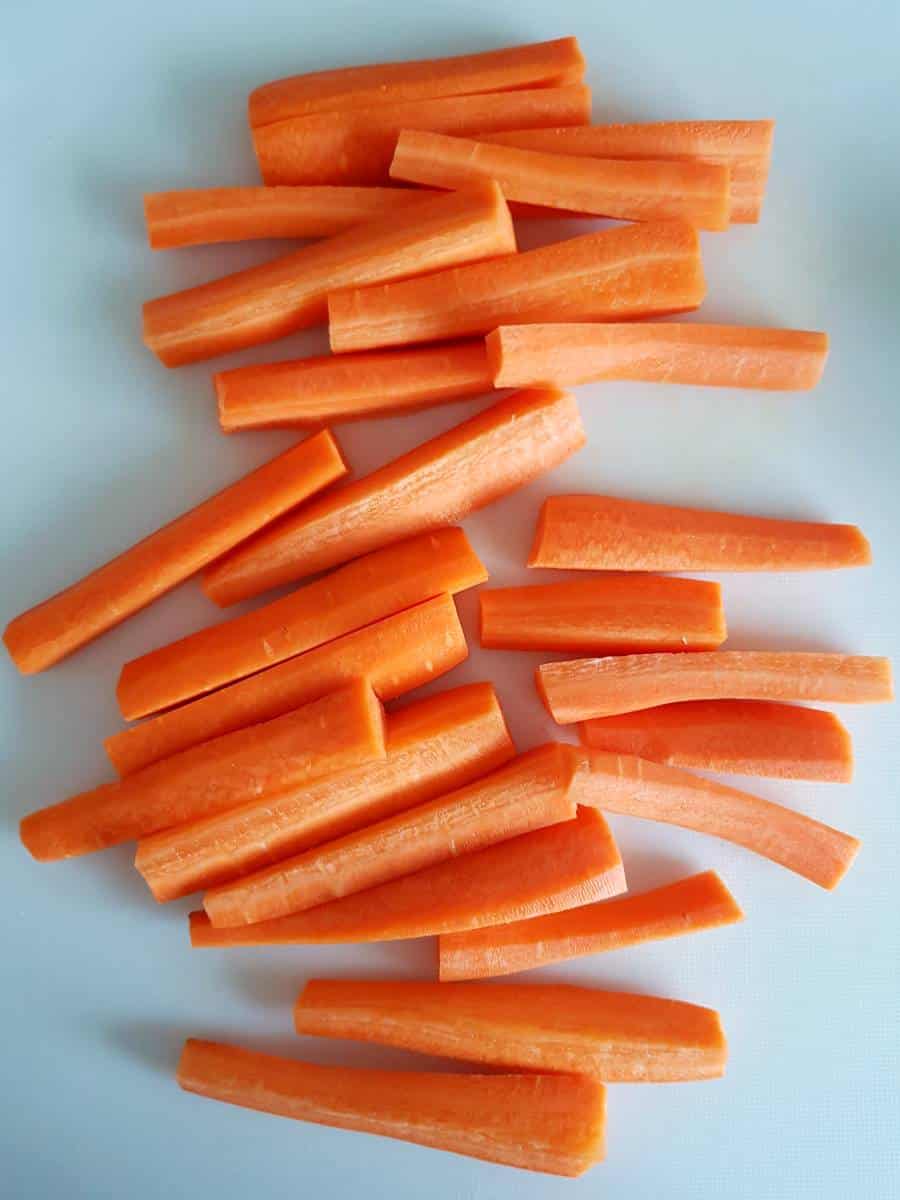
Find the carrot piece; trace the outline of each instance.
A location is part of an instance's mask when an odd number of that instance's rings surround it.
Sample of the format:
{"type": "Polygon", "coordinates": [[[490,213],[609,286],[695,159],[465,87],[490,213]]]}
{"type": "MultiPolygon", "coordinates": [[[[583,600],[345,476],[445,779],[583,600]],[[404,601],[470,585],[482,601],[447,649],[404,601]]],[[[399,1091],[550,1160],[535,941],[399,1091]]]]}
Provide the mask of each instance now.
{"type": "Polygon", "coordinates": [[[558,495],[545,499],[527,565],[534,567],[644,571],[731,571],[832,569],[870,564],[872,554],[867,540],[857,526],[785,520],[671,506],[596,495],[558,495]]]}
{"type": "Polygon", "coordinates": [[[748,849],[830,890],[835,888],[852,865],[860,846],[859,840],[791,809],[682,770],[635,757],[591,751],[583,758],[574,789],[579,804],[594,804],[601,809],[668,823],[718,837],[748,849]]]}
{"type": "Polygon", "coordinates": [[[261,796],[268,804],[280,792],[385,756],[382,709],[369,685],[359,680],[294,712],[205,743],[149,767],[121,781],[107,784],[31,814],[21,822],[21,840],[32,855],[43,862],[95,851],[226,810],[261,796]]]}
{"type": "Polygon", "coordinates": [[[280,1058],[225,1044],[188,1039],[178,1066],[178,1083],[185,1091],[239,1106],[320,1125],[374,1134],[502,1164],[563,1176],[580,1176],[603,1156],[605,1117],[603,1085],[589,1078],[570,1075],[487,1075],[405,1072],[321,1065],[280,1058]]]}
{"type": "Polygon", "coordinates": [[[886,702],[893,698],[890,660],[886,658],[807,652],[716,651],[679,654],[649,654],[576,660],[543,664],[537,670],[537,688],[556,723],[566,724],[683,701],[710,699],[736,699],[860,703],[886,702]]]}
{"type": "Polygon", "coordinates": [[[671,1082],[719,1077],[724,1073],[727,1048],[718,1013],[710,1009],[670,999],[562,985],[398,982],[313,979],[306,985],[294,1008],[297,1033],[375,1042],[421,1052],[533,1071],[547,1070],[594,1075],[608,1082],[671,1082]]]}
{"type": "Polygon", "coordinates": [[[608,898],[625,890],[625,876],[617,846],[605,821],[597,809],[579,808],[575,819],[541,829],[293,915],[247,926],[215,929],[204,912],[190,913],[190,941],[195,948],[259,945],[348,943],[413,938],[482,927],[558,911],[608,898]]]}
{"type": "Polygon", "coordinates": [[[485,582],[487,573],[461,529],[451,527],[396,543],[354,561],[283,598],[253,612],[202,630],[127,663],[121,673],[116,694],[124,717],[132,719],[162,710],[253,674],[444,593],[455,593],[485,582]]]}
{"type": "Polygon", "coordinates": [[[444,594],[328,643],[107,738],[104,746],[117,772],[124,776],[203,741],[273,718],[320,697],[358,677],[368,678],[380,700],[389,701],[449,671],[467,657],[467,646],[451,596],[444,594]]]}
{"type": "Polygon", "coordinates": [[[570,746],[553,742],[523,754],[486,776],[447,794],[239,880],[207,892],[203,904],[212,924],[218,927],[241,925],[288,915],[422,869],[457,856],[575,817],[575,806],[569,795],[577,759],[570,746]]]}
{"type": "Polygon", "coordinates": [[[465,262],[489,259],[516,251],[515,236],[509,212],[498,186],[493,183],[425,199],[410,212],[371,221],[263,264],[208,283],[150,301],[144,305],[144,341],[166,366],[174,367],[277,339],[326,320],[328,293],[338,288],[404,277],[465,262]]]}
{"type": "Polygon", "coordinates": [[[364,353],[356,355],[327,356],[249,366],[215,374],[220,425],[225,433],[254,429],[316,426],[377,416],[400,415],[494,390],[493,378],[483,341],[479,339],[450,345],[364,353]]]}
{"type": "Polygon", "coordinates": [[[440,271],[420,279],[335,292],[328,298],[331,346],[334,353],[484,334],[503,324],[590,320],[627,320],[698,308],[705,294],[697,231],[682,222],[646,222],[584,235],[485,264],[440,271]]]}
{"type": "Polygon", "coordinates": [[[561,463],[585,443],[576,401],[569,394],[552,390],[519,392],[335,493],[329,503],[306,506],[300,520],[280,522],[269,537],[252,540],[244,552],[226,557],[204,576],[205,591],[219,604],[229,604],[329,568],[401,538],[443,526],[489,504],[561,463]]]}
{"type": "Polygon", "coordinates": [[[266,185],[376,185],[388,183],[391,162],[398,135],[405,129],[424,129],[465,136],[481,130],[501,130],[528,125],[533,127],[579,125],[589,121],[591,94],[588,88],[579,84],[571,86],[510,91],[485,95],[402,100],[359,109],[316,113],[279,121],[253,130],[254,146],[262,177],[266,185]]]}
{"type": "Polygon", "coordinates": [[[623,575],[559,584],[490,589],[480,593],[480,637],[482,646],[491,649],[526,650],[550,650],[610,654],[657,650],[673,651],[714,649],[726,639],[726,627],[719,584],[710,582],[664,577],[623,575]]]}
{"type": "Polygon", "coordinates": [[[271,799],[254,801],[216,817],[184,825],[140,842],[134,863],[160,902],[220,884],[409,809],[466,784],[508,761],[515,753],[494,689],[488,683],[458,688],[430,698],[387,718],[386,757],[271,799]]]}
{"type": "Polygon", "coordinates": [[[852,742],[848,731],[833,712],[796,705],[765,701],[711,700],[673,704],[584,722],[579,732],[586,747],[612,753],[637,756],[668,765],[755,776],[835,782],[850,782],[853,771],[852,742]]]}

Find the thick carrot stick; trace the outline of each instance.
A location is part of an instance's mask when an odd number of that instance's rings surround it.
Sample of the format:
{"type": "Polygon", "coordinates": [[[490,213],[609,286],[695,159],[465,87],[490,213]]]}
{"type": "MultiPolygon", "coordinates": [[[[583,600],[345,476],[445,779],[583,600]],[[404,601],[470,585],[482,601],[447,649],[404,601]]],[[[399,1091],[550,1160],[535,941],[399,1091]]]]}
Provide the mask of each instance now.
{"type": "Polygon", "coordinates": [[[397,101],[359,109],[316,113],[279,121],[253,130],[254,146],[263,180],[268,185],[338,185],[367,186],[387,183],[397,137],[405,129],[422,129],[466,136],[482,130],[498,131],[526,125],[534,127],[583,125],[590,119],[591,91],[580,83],[572,86],[501,92],[493,94],[397,101]]]}
{"type": "Polygon", "coordinates": [[[684,701],[715,699],[739,699],[813,702],[876,703],[894,699],[890,662],[887,658],[802,652],[716,651],[679,654],[651,654],[585,659],[543,664],[537,670],[537,688],[556,723],[566,724],[684,701]]]}
{"type": "Polygon", "coordinates": [[[386,702],[449,671],[465,659],[468,651],[452,598],[445,594],[335,640],[109,737],[105,743],[106,752],[122,777],[197,744],[280,715],[320,697],[358,677],[368,678],[379,698],[386,702]]]}
{"type": "Polygon", "coordinates": [[[480,339],[439,346],[310,358],[249,366],[219,373],[214,376],[220,424],[224,432],[283,427],[303,427],[357,420],[370,417],[398,415],[492,391],[494,386],[484,342],[480,339]]]}
{"type": "Polygon", "coordinates": [[[259,797],[269,803],[281,792],[385,756],[382,709],[369,685],[360,680],[315,702],[280,717],[199,745],[114,783],[107,784],[31,814],[21,822],[21,840],[32,855],[42,861],[72,857],[142,837],[199,818],[223,812],[259,797]]]}
{"type": "Polygon", "coordinates": [[[277,339],[326,320],[328,293],[338,288],[375,283],[512,253],[517,245],[508,209],[497,184],[487,184],[452,193],[443,193],[418,204],[411,211],[374,220],[261,265],[173,294],[149,301],[144,306],[144,342],[167,366],[173,367],[277,339]]]}
{"type": "Polygon", "coordinates": [[[462,786],[508,761],[515,752],[493,688],[487,683],[459,688],[427,699],[387,718],[386,756],[278,796],[250,802],[219,816],[183,825],[139,842],[135,864],[158,900],[165,901],[220,884],[349,833],[462,786]]]}
{"type": "Polygon", "coordinates": [[[568,583],[491,589],[480,592],[480,641],[485,648],[516,650],[552,650],[602,654],[631,653],[655,650],[676,651],[714,649],[726,639],[726,626],[719,584],[697,580],[625,574],[568,583]]]}
{"type": "Polygon", "coordinates": [[[243,925],[287,915],[385,882],[522,834],[574,818],[575,806],[569,795],[577,759],[570,746],[553,742],[523,754],[492,773],[461,788],[239,880],[205,893],[203,906],[214,927],[243,925]]]}
{"type": "Polygon", "coordinates": [[[331,350],[342,352],[485,334],[501,325],[578,321],[620,321],[684,311],[698,307],[706,293],[697,232],[682,222],[646,222],[585,235],[484,264],[436,272],[428,277],[380,286],[339,291],[329,296],[331,350]]]}
{"type": "Polygon", "coordinates": [[[852,865],[861,844],[857,839],[791,809],[681,770],[635,757],[591,751],[583,759],[574,790],[579,803],[595,805],[605,811],[618,812],[689,828],[740,845],[830,890],[835,888],[852,865]]]}
{"type": "Polygon", "coordinates": [[[598,809],[579,808],[576,819],[538,830],[290,916],[239,927],[215,929],[204,912],[193,912],[190,918],[191,944],[196,948],[248,945],[322,944],[404,939],[448,933],[532,917],[606,899],[625,891],[625,876],[617,846],[598,809]]]}
{"type": "Polygon", "coordinates": [[[517,489],[562,462],[584,444],[584,434],[575,400],[568,394],[552,390],[519,392],[335,493],[328,504],[306,506],[301,520],[280,522],[269,537],[248,543],[246,552],[226,557],[204,577],[204,587],[216,603],[229,604],[329,568],[403,538],[451,523],[517,489]]]}
{"type": "Polygon", "coordinates": [[[639,571],[774,571],[832,569],[870,564],[870,545],[857,526],[785,520],[641,502],[600,495],[556,495],[545,499],[527,565],[534,567],[639,571]]]}
{"type": "Polygon", "coordinates": [[[2,637],[9,654],[22,674],[32,674],[48,668],[153,602],[259,529],[345,474],[348,469],[331,434],[326,429],[282,454],[153,533],[74,584],[11,620],[2,637]]]}
{"type": "Polygon", "coordinates": [[[308,982],[294,1009],[297,1033],[381,1043],[420,1052],[528,1070],[546,1070],[594,1075],[608,1082],[670,1082],[714,1078],[723,1075],[728,1052],[718,1013],[708,1008],[659,997],[560,985],[396,982],[315,979],[308,982]]]}
{"type": "Polygon", "coordinates": [[[853,755],[850,734],[833,712],[790,704],[763,701],[711,700],[672,704],[584,722],[579,732],[584,746],[611,753],[636,756],[674,766],[756,776],[849,783],[853,772],[853,755]]]}
{"type": "Polygon", "coordinates": [[[178,1066],[178,1084],[187,1092],[247,1108],[330,1127],[369,1133],[529,1170],[564,1176],[580,1176],[603,1157],[605,1118],[603,1085],[586,1077],[571,1075],[487,1075],[405,1072],[321,1065],[276,1057],[225,1044],[188,1039],[178,1066]]]}
{"type": "Polygon", "coordinates": [[[646,892],[595,903],[561,912],[477,930],[441,935],[439,947],[440,979],[444,981],[486,978],[527,970],[585,955],[605,952],[650,941],[676,937],[741,921],[743,912],[716,872],[707,871],[646,892]]]}
{"type": "Polygon", "coordinates": [[[487,335],[487,347],[496,387],[544,384],[573,385],[587,382],[625,380],[780,391],[808,390],[816,385],[821,378],[828,352],[827,334],[797,330],[678,323],[650,324],[557,324],[501,327],[487,335]]]}
{"type": "Polygon", "coordinates": [[[460,528],[450,527],[414,537],[363,557],[265,607],[193,634],[125,664],[116,690],[122,715],[131,720],[164,709],[251,675],[443,593],[456,593],[484,582],[488,574],[460,528]]]}

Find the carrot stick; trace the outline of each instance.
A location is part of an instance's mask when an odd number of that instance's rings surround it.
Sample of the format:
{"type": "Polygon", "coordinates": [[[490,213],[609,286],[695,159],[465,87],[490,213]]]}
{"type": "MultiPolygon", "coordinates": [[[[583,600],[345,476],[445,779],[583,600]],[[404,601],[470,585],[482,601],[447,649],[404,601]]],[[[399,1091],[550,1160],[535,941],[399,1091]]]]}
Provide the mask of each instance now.
{"type": "Polygon", "coordinates": [[[575,817],[575,806],[569,795],[576,759],[571,747],[554,742],[525,753],[490,774],[445,795],[248,876],[205,893],[204,908],[215,927],[242,925],[288,915],[423,869],[449,859],[575,817]]]}
{"type": "Polygon", "coordinates": [[[573,820],[538,830],[307,910],[284,917],[247,926],[215,929],[204,912],[190,913],[191,946],[198,948],[246,945],[326,944],[415,938],[482,927],[558,911],[608,898],[625,890],[625,877],[619,853],[609,828],[597,809],[580,808],[573,820]]]}
{"type": "Polygon", "coordinates": [[[826,334],[798,330],[676,323],[652,324],[557,324],[501,327],[488,335],[487,346],[496,387],[544,384],[569,385],[600,381],[625,380],[780,391],[808,390],[818,384],[829,352],[826,334]]]}
{"type": "Polygon", "coordinates": [[[676,651],[714,649],[726,639],[726,627],[719,584],[709,582],[653,576],[612,575],[602,579],[544,585],[492,589],[480,592],[480,640],[485,648],[516,650],[551,650],[603,654],[630,653],[654,650],[676,651]]]}
{"type": "Polygon", "coordinates": [[[250,1109],[330,1127],[375,1134],[501,1164],[563,1176],[580,1176],[603,1156],[605,1122],[603,1085],[589,1078],[570,1075],[479,1075],[390,1071],[322,1065],[284,1059],[225,1044],[188,1039],[178,1066],[178,1083],[183,1090],[250,1109]]]}
{"type": "Polygon", "coordinates": [[[537,687],[553,718],[561,725],[683,701],[713,699],[735,699],[859,703],[887,702],[893,698],[890,660],[885,658],[807,652],[716,651],[673,655],[664,653],[588,659],[543,664],[537,670],[537,687]]]}
{"type": "Polygon", "coordinates": [[[859,840],[793,810],[681,770],[634,757],[592,751],[584,759],[574,788],[579,804],[594,804],[601,809],[668,823],[715,836],[749,849],[829,890],[834,889],[852,865],[860,846],[859,840]]]}
{"type": "Polygon", "coordinates": [[[834,569],[871,563],[869,544],[857,526],[785,520],[671,506],[594,495],[550,496],[544,502],[527,565],[535,567],[640,571],[729,571],[834,569]]]}
{"type": "Polygon", "coordinates": [[[706,293],[696,230],[682,222],[649,222],[592,233],[484,264],[436,272],[430,276],[371,288],[358,287],[328,296],[331,348],[335,353],[486,334],[500,325],[542,323],[550,321],[619,321],[685,311],[698,307],[706,293]]]}
{"type": "Polygon", "coordinates": [[[253,130],[254,148],[265,185],[376,185],[388,183],[391,162],[398,135],[405,129],[427,129],[449,134],[469,135],[482,130],[498,131],[527,125],[532,127],[583,125],[589,120],[591,96],[589,88],[579,84],[569,86],[511,91],[482,95],[402,100],[359,109],[315,113],[279,121],[253,130]]]}
{"type": "Polygon", "coordinates": [[[139,842],[135,864],[158,900],[165,901],[226,882],[324,842],[328,842],[462,786],[508,761],[515,752],[493,688],[487,683],[459,688],[437,695],[387,717],[386,757],[269,799],[254,801],[215,817],[175,828],[139,842]]]}
{"type": "Polygon", "coordinates": [[[519,392],[341,490],[326,504],[306,506],[300,520],[280,522],[269,537],[249,542],[245,552],[225,558],[203,577],[205,590],[216,603],[226,605],[323,570],[406,537],[454,522],[529,482],[566,459],[584,444],[584,435],[576,403],[570,395],[555,390],[519,392]]]}
{"type": "Polygon", "coordinates": [[[269,803],[281,792],[382,757],[385,753],[382,710],[369,685],[360,680],[307,706],[277,718],[199,745],[114,783],[107,784],[31,814],[21,822],[21,839],[31,854],[42,861],[66,858],[105,848],[241,805],[254,797],[269,803]]]}
{"type": "Polygon", "coordinates": [[[127,663],[120,674],[117,695],[123,716],[132,719],[162,710],[256,673],[445,592],[453,594],[484,582],[488,574],[461,529],[451,527],[396,543],[350,563],[328,575],[261,609],[200,631],[127,663]]]}
{"type": "Polygon", "coordinates": [[[493,378],[482,339],[442,346],[370,352],[356,355],[328,356],[247,366],[214,375],[220,424],[224,432],[281,427],[317,427],[324,422],[337,423],[378,416],[400,415],[493,390],[493,378]]]}
{"type": "Polygon", "coordinates": [[[326,430],[297,445],[169,523],[69,587],[11,620],[2,637],[11,657],[22,674],[32,674],[48,668],[140,610],[265,525],[345,474],[348,469],[331,434],[326,430]]]}
{"type": "Polygon", "coordinates": [[[386,702],[449,671],[467,657],[467,647],[451,596],[443,595],[353,632],[219,690],[111,736],[104,745],[117,772],[124,777],[156,761],[213,738],[273,718],[320,697],[358,677],[367,677],[379,698],[386,702]]]}
{"type": "Polygon", "coordinates": [[[672,704],[585,722],[579,731],[585,747],[618,754],[634,755],[668,765],[755,776],[849,783],[854,769],[851,736],[835,714],[824,710],[767,701],[712,700],[672,704]]]}
{"type": "Polygon", "coordinates": [[[562,985],[398,982],[315,979],[308,982],[293,1011],[297,1033],[375,1042],[416,1051],[532,1071],[546,1070],[594,1075],[608,1082],[672,1082],[722,1076],[728,1052],[718,1013],[713,1010],[670,999],[562,985]]]}
{"type": "Polygon", "coordinates": [[[193,288],[146,302],[144,306],[144,341],[166,366],[174,367],[277,339],[326,320],[328,293],[338,288],[399,278],[458,264],[513,253],[517,247],[509,211],[496,183],[456,192],[442,194],[421,202],[410,212],[374,220],[260,265],[193,288]]]}
{"type": "Polygon", "coordinates": [[[712,870],[646,892],[604,901],[561,912],[477,930],[441,935],[439,948],[440,980],[449,981],[493,977],[536,968],[578,957],[702,931],[743,920],[743,912],[719,876],[712,870]]]}

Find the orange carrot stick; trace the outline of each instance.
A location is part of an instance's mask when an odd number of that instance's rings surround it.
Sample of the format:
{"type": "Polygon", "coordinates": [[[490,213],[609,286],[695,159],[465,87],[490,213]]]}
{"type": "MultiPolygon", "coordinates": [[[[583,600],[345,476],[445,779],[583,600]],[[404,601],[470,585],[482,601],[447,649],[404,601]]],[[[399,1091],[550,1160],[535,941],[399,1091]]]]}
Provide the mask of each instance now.
{"type": "Polygon", "coordinates": [[[149,301],[144,306],[144,342],[167,366],[175,367],[283,337],[326,320],[328,293],[338,288],[400,278],[465,262],[489,259],[516,251],[515,236],[508,208],[496,183],[431,197],[409,212],[372,221],[263,264],[184,291],[149,301]]]}
{"type": "Polygon", "coordinates": [[[24,675],[45,670],[151,603],[256,531],[346,473],[347,467],[331,434],[325,430],[275,458],[166,525],[76,583],[13,619],[2,636],[10,656],[24,675]]]}
{"type": "Polygon", "coordinates": [[[36,860],[56,860],[95,851],[226,810],[261,796],[269,804],[279,793],[384,756],[383,714],[371,688],[360,680],[305,707],[275,719],[210,741],[135,773],[127,779],[104,785],[28,815],[21,823],[21,840],[36,860]]]}
{"type": "Polygon", "coordinates": [[[585,235],[484,264],[438,272],[420,279],[336,292],[328,297],[331,347],[335,353],[486,334],[500,325],[542,323],[550,321],[620,321],[691,310],[699,306],[706,292],[696,230],[682,222],[647,222],[585,235]]]}
{"type": "Polygon", "coordinates": [[[421,1052],[532,1071],[546,1070],[594,1075],[608,1082],[671,1082],[719,1077],[724,1073],[727,1048],[718,1013],[696,1005],[658,997],[559,985],[395,982],[316,979],[308,982],[294,1009],[297,1033],[375,1042],[421,1052]]]}
{"type": "Polygon", "coordinates": [[[341,490],[326,504],[306,506],[300,520],[280,522],[270,537],[253,540],[242,553],[226,557],[203,577],[207,592],[218,604],[229,604],[329,568],[402,538],[452,523],[529,482],[566,459],[584,444],[584,435],[576,403],[570,395],[553,390],[519,392],[341,490]]]}
{"type": "Polygon", "coordinates": [[[390,817],[468,783],[508,761],[515,752],[493,689],[488,683],[452,689],[387,717],[386,757],[270,799],[257,800],[218,816],[176,828],[139,842],[135,865],[160,902],[218,885],[390,817]]]}
{"type": "Polygon", "coordinates": [[[284,1059],[221,1043],[188,1039],[178,1066],[178,1083],[185,1091],[250,1109],[330,1127],[365,1132],[516,1167],[563,1176],[580,1176],[603,1156],[605,1122],[603,1085],[589,1078],[569,1075],[479,1075],[390,1071],[322,1065],[284,1059]]]}
{"type": "Polygon", "coordinates": [[[253,612],[205,629],[129,662],[123,667],[117,690],[120,709],[127,719],[139,718],[212,691],[444,593],[455,593],[485,582],[487,573],[461,529],[451,527],[396,543],[350,563],[294,593],[253,612]]]}
{"type": "Polygon", "coordinates": [[[273,718],[320,697],[358,677],[367,678],[382,701],[393,699],[449,671],[467,657],[467,647],[451,596],[442,595],[354,632],[109,737],[104,746],[119,775],[126,776],[156,761],[210,739],[273,718]]]}

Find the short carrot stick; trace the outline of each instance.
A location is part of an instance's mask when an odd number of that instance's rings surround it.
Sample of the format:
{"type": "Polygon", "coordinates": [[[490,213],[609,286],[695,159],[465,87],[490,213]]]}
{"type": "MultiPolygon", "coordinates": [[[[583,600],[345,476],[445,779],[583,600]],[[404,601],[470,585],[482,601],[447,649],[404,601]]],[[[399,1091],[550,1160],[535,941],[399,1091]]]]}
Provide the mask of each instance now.
{"type": "Polygon", "coordinates": [[[264,526],[344,475],[348,470],[335,441],[327,429],[282,454],[147,537],[74,584],[10,621],[2,637],[11,657],[23,674],[32,674],[48,668],[151,603],[264,526]]]}

